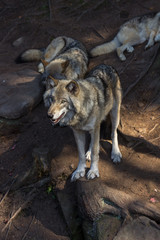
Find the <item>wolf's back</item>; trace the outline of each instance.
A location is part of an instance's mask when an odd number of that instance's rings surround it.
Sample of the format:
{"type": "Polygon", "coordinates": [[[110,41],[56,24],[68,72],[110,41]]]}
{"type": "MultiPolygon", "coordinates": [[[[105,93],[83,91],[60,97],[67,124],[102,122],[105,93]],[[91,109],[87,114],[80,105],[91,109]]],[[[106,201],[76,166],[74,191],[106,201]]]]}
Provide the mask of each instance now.
{"type": "Polygon", "coordinates": [[[20,55],[16,60],[17,63],[28,62],[38,61],[43,57],[44,51],[45,50],[34,49],[30,49],[28,50],[27,50],[20,55]]]}
{"type": "Polygon", "coordinates": [[[112,52],[116,50],[116,48],[120,46],[120,44],[116,36],[112,41],[102,44],[98,46],[97,46],[90,51],[90,55],[94,57],[94,56],[98,56],[104,54],[106,54],[112,52]]]}

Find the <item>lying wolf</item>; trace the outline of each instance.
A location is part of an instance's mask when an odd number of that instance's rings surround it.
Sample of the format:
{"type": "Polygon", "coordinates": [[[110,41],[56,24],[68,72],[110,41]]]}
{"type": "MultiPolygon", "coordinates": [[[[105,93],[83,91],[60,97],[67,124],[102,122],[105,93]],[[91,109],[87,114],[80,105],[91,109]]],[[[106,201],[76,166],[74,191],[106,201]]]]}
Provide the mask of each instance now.
{"type": "Polygon", "coordinates": [[[134,50],[133,46],[139,44],[144,43],[147,39],[148,41],[145,47],[145,49],[146,49],[154,45],[155,42],[160,42],[160,12],[157,13],[152,13],[139,17],[134,18],[128,21],[121,26],[119,31],[113,40],[104,44],[97,46],[90,51],[91,56],[96,56],[109,53],[115,51],[116,49],[117,53],[117,54],[121,61],[125,61],[127,59],[126,58],[123,52],[126,50],[129,52],[133,52],[134,50]]]}
{"type": "Polygon", "coordinates": [[[79,153],[79,163],[77,169],[73,173],[71,179],[72,181],[76,180],[85,175],[86,162],[85,147],[85,132],[88,131],[91,136],[91,140],[89,150],[87,153],[87,157],[91,157],[91,167],[87,174],[87,179],[92,179],[99,176],[98,162],[99,158],[100,124],[110,113],[112,125],[112,148],[111,157],[114,163],[121,161],[121,154],[118,146],[117,129],[120,117],[121,95],[121,84],[117,73],[111,66],[101,65],[92,70],[86,79],[72,80],[56,80],[50,76],[49,80],[50,82],[50,86],[44,94],[44,100],[45,106],[49,108],[48,113],[53,125],[58,124],[61,126],[70,126],[73,130],[79,153]]]}
{"type": "Polygon", "coordinates": [[[33,49],[26,50],[26,51],[17,58],[16,63],[21,62],[40,61],[42,58],[42,63],[40,63],[38,67],[38,71],[43,74],[43,78],[47,78],[48,75],[52,75],[54,78],[61,79],[72,79],[83,78],[87,70],[88,61],[88,57],[86,49],[83,44],[76,40],[64,36],[60,36],[60,37],[55,38],[48,46],[45,50],[33,49]]]}

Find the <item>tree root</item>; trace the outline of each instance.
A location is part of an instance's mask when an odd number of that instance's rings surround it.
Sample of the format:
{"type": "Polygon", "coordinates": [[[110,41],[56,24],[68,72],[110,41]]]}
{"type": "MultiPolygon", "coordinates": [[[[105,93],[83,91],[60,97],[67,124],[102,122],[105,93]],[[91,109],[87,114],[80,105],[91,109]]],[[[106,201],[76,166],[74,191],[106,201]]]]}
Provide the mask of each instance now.
{"type": "Polygon", "coordinates": [[[81,180],[77,181],[77,188],[78,204],[80,212],[83,217],[87,217],[93,220],[100,216],[103,213],[107,213],[119,216],[123,218],[130,217],[134,214],[143,215],[149,217],[154,220],[160,222],[160,209],[155,205],[151,203],[143,201],[136,196],[132,194],[128,194],[122,191],[109,187],[104,183],[97,179],[92,181],[87,181],[81,180]]]}

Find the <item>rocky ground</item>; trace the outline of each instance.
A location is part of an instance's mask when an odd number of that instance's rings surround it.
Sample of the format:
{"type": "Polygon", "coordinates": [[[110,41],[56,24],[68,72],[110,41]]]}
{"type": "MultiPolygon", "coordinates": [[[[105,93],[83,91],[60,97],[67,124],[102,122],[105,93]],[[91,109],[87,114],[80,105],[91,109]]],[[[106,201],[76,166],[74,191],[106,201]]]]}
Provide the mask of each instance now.
{"type": "Polygon", "coordinates": [[[121,113],[121,123],[119,127],[119,143],[123,158],[121,163],[117,165],[113,164],[110,158],[111,140],[102,135],[99,166],[100,178],[89,182],[85,178],[73,183],[69,182],[71,174],[78,164],[78,154],[72,131],[68,128],[53,128],[47,118],[45,109],[42,100],[43,87],[37,74],[37,63],[16,64],[15,59],[21,52],[28,48],[41,48],[47,46],[53,38],[62,35],[70,36],[83,42],[88,50],[97,44],[110,40],[115,34],[121,24],[132,17],[155,11],[160,11],[160,3],[155,0],[146,0],[142,2],[130,0],[110,1],[78,1],[38,0],[31,1],[23,0],[7,0],[0,3],[0,17],[1,25],[0,48],[0,111],[1,115],[0,126],[0,239],[10,240],[15,239],[47,240],[74,239],[112,239],[117,240],[124,239],[147,239],[156,240],[160,238],[160,115],[160,98],[159,94],[160,88],[160,60],[159,43],[144,52],[144,44],[136,47],[133,53],[126,54],[127,58],[125,62],[121,63],[114,52],[110,54],[90,59],[89,68],[101,63],[112,65],[116,68],[120,76],[123,90],[123,99],[121,113]]]}

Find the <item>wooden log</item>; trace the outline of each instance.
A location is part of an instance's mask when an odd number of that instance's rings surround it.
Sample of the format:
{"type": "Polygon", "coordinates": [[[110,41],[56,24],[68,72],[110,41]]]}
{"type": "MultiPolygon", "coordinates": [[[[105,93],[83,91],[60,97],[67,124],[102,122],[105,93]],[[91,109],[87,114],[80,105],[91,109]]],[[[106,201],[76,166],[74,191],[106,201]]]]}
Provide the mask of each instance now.
{"type": "Polygon", "coordinates": [[[139,198],[135,195],[126,193],[120,190],[115,189],[110,187],[105,183],[98,179],[93,180],[89,181],[83,179],[78,181],[77,182],[77,194],[79,210],[82,217],[87,217],[92,220],[96,219],[98,217],[103,213],[107,213],[119,216],[123,218],[127,216],[129,217],[134,214],[143,215],[160,222],[160,204],[155,205],[139,198]]]}

